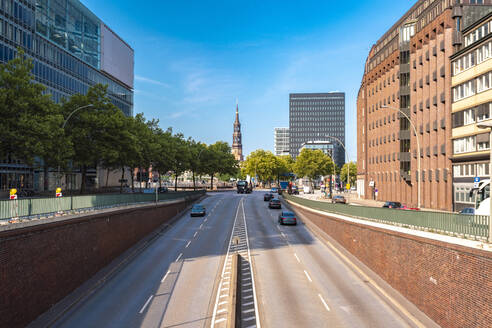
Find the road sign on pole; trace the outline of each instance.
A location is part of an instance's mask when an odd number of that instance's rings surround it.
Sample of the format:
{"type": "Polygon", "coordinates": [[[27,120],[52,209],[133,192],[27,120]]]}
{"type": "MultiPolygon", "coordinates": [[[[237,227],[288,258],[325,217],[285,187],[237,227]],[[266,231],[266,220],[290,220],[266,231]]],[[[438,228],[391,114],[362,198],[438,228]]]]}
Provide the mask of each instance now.
{"type": "Polygon", "coordinates": [[[479,188],[480,178],[481,177],[475,177],[474,180],[474,187],[472,188],[479,188]]]}

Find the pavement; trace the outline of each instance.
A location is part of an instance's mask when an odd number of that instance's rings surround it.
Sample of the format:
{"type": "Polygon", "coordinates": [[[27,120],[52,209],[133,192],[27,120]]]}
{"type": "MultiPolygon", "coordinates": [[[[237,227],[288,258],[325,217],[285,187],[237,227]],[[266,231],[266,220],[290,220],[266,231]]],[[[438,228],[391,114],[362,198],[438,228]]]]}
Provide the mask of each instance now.
{"type": "MultiPolygon", "coordinates": [[[[233,227],[239,234],[247,239],[243,249],[247,252],[250,263],[244,270],[251,270],[251,280],[243,283],[243,287],[254,290],[244,296],[242,313],[252,321],[242,323],[242,327],[429,327],[435,325],[412,306],[395,305],[375,289],[373,284],[357,272],[337,250],[330,246],[304,224],[301,217],[297,226],[278,226],[277,217],[281,210],[270,210],[263,200],[263,192],[256,191],[251,194],[221,193],[211,193],[201,202],[207,209],[207,216],[203,218],[191,218],[188,211],[170,228],[164,232],[106,283],[63,314],[52,326],[57,327],[210,327],[217,311],[220,290],[233,227]],[[414,317],[426,319],[416,323],[414,317]]],[[[398,293],[392,289],[391,294],[398,293]]]]}

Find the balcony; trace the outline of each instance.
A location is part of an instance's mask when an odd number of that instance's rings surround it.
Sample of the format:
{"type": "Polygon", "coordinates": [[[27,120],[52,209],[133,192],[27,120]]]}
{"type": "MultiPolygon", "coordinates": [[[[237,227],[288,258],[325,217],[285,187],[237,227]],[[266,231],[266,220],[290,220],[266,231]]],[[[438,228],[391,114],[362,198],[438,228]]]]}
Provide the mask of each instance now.
{"type": "Polygon", "coordinates": [[[456,30],[453,30],[453,39],[452,37],[453,42],[453,46],[459,46],[463,44],[463,36],[461,32],[456,30]]]}
{"type": "Polygon", "coordinates": [[[400,86],[400,94],[403,95],[410,95],[410,86],[400,86]]]}
{"type": "Polygon", "coordinates": [[[410,64],[400,64],[400,73],[410,73],[410,64]]]}
{"type": "MultiPolygon", "coordinates": [[[[410,117],[410,109],[408,108],[401,108],[400,110],[409,117],[410,117]]],[[[397,113],[399,114],[399,118],[405,118],[405,116],[401,113],[397,113]]]]}
{"type": "Polygon", "coordinates": [[[400,171],[400,175],[402,178],[403,179],[407,182],[411,182],[411,177],[409,173],[410,172],[408,172],[401,170],[400,171]]]}
{"type": "Polygon", "coordinates": [[[400,152],[399,155],[399,160],[402,162],[410,162],[411,160],[411,153],[409,152],[400,152]]]}

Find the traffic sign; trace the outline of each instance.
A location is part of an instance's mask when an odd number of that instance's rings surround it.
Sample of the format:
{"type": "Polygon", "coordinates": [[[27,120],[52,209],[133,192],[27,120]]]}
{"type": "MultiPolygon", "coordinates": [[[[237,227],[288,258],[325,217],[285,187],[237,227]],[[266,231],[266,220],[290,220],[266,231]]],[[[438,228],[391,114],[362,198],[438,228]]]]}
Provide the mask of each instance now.
{"type": "Polygon", "coordinates": [[[370,188],[371,187],[374,187],[375,183],[372,179],[369,183],[370,188]]]}
{"type": "Polygon", "coordinates": [[[350,190],[350,184],[346,184],[346,189],[349,190],[350,190]]]}
{"type": "Polygon", "coordinates": [[[15,193],[14,195],[10,195],[10,200],[17,200],[17,196],[15,193]]]}
{"type": "Polygon", "coordinates": [[[480,178],[481,177],[475,177],[474,180],[474,186],[475,190],[477,188],[479,188],[480,178]]]}

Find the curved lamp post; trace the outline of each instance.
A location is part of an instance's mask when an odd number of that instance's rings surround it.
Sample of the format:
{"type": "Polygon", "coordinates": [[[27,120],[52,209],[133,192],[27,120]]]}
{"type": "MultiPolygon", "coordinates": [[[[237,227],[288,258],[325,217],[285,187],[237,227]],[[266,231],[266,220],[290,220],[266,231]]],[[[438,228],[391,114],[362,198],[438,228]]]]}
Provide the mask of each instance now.
{"type": "Polygon", "coordinates": [[[350,181],[350,161],[348,153],[344,144],[338,137],[331,136],[325,135],[324,137],[333,139],[337,141],[343,148],[345,152],[348,161],[347,178],[347,182],[349,185],[350,181]]]}
{"type": "MultiPolygon", "coordinates": [[[[62,126],[63,131],[64,130],[67,123],[72,116],[74,114],[78,111],[82,109],[90,107],[94,107],[93,103],[88,105],[82,106],[77,108],[71,112],[65,120],[62,126]]],[[[60,185],[61,181],[60,170],[60,163],[58,166],[58,174],[57,174],[59,182],[56,184],[60,185]]],[[[60,150],[59,151],[60,153],[60,150]]]]}
{"type": "Polygon", "coordinates": [[[417,170],[418,174],[417,178],[418,198],[418,208],[420,208],[421,204],[421,162],[420,147],[420,143],[416,128],[414,124],[411,120],[409,116],[404,112],[401,109],[384,105],[385,106],[381,106],[381,108],[386,108],[391,109],[397,111],[403,115],[409,122],[415,134],[417,142],[417,170]]]}

